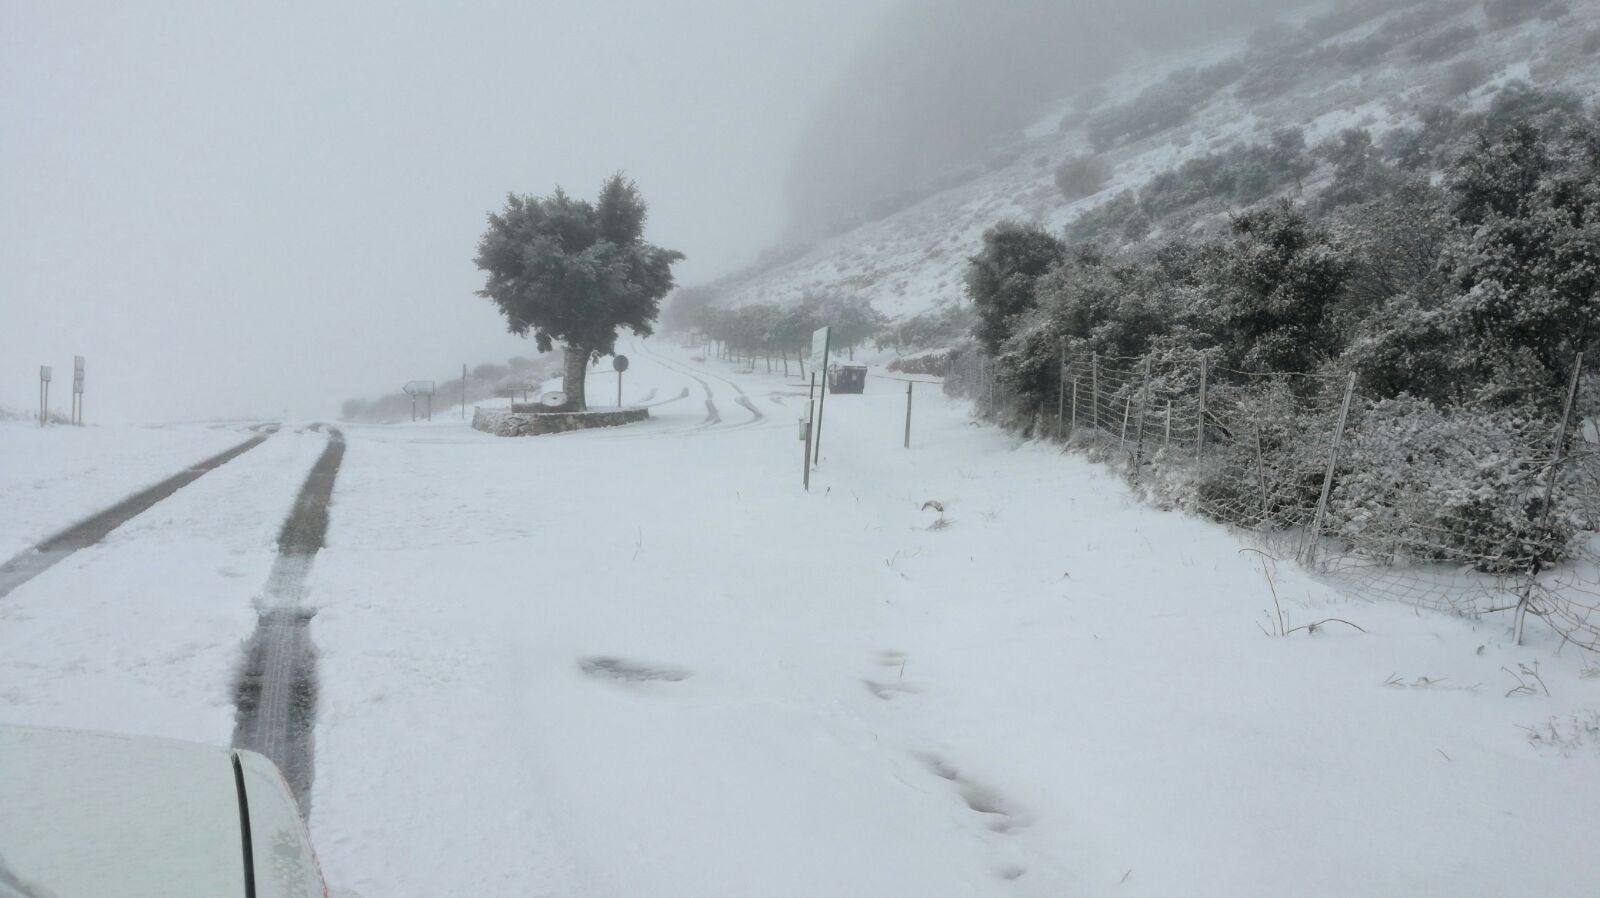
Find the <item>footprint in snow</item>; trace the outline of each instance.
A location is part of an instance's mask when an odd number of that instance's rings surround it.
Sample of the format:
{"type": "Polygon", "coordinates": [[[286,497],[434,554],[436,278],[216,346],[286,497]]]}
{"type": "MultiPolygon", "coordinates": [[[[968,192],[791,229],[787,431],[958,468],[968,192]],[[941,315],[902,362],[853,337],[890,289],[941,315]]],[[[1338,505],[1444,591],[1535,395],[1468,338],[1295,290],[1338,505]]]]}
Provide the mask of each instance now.
{"type": "Polygon", "coordinates": [[[692,676],[692,672],[686,669],[668,666],[655,666],[608,656],[594,656],[578,660],[579,670],[591,677],[633,684],[657,681],[678,682],[692,676]]]}

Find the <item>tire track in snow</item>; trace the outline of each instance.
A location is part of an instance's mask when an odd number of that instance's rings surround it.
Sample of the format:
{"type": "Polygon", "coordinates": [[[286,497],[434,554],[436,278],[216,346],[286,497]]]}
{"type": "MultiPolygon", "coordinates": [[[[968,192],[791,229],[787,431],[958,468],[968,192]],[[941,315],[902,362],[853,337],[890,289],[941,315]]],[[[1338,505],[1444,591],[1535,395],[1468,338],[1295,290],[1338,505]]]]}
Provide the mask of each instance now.
{"type": "Polygon", "coordinates": [[[279,534],[277,557],[258,605],[259,616],[234,686],[236,722],[232,745],[260,752],[279,766],[297,799],[304,814],[308,813],[314,771],[312,734],[316,707],[316,654],[307,629],[315,612],[305,604],[306,584],[315,556],[325,542],[332,490],[345,451],[346,441],[339,428],[327,427],[328,444],[311,469],[279,534]]]}
{"type": "Polygon", "coordinates": [[[200,477],[254,448],[278,431],[276,423],[249,428],[256,434],[241,443],[192,465],[177,474],[144,489],[58,533],[0,565],[0,598],[52,567],[78,550],[96,544],[112,531],[200,477]]]}
{"type": "MultiPolygon", "coordinates": [[[[731,426],[740,427],[756,424],[764,420],[765,414],[750,401],[741,385],[726,377],[707,371],[706,375],[729,385],[736,393],[735,402],[752,414],[750,420],[731,426]]],[[[685,374],[698,381],[707,391],[708,398],[711,394],[710,387],[706,380],[682,363],[669,359],[650,349],[642,341],[638,343],[640,350],[650,355],[659,363],[685,374]]]]}

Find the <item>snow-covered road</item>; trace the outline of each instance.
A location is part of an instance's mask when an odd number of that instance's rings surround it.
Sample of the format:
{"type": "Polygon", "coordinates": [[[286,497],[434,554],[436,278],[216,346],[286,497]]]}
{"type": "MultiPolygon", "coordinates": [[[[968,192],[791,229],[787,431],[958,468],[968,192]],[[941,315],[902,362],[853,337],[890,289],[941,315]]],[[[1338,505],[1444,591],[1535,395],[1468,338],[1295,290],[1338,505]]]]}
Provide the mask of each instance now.
{"type": "MultiPolygon", "coordinates": [[[[1336,616],[1362,625],[1272,640],[1259,627],[1273,602],[1256,557],[1225,529],[1141,503],[1111,472],[972,423],[960,406],[919,387],[911,451],[901,449],[904,389],[873,379],[866,395],[829,397],[822,465],[804,494],[795,425],[805,388],[655,342],[629,348],[628,396],[668,398],[638,427],[522,439],[490,438],[457,422],[349,428],[326,542],[306,583],[321,674],[311,826],[331,884],[368,896],[521,896],[1416,895],[1591,895],[1600,871],[1591,843],[1600,783],[1600,751],[1579,722],[1600,705],[1600,679],[1543,635],[1516,649],[1499,619],[1477,622],[1348,599],[1283,563],[1275,584],[1294,625],[1336,616]],[[1507,695],[1507,669],[1536,664],[1552,695],[1507,695]],[[1523,729],[1554,722],[1568,749],[1535,747],[1523,729]]],[[[0,720],[153,732],[225,743],[233,724],[227,689],[274,554],[273,537],[324,440],[286,431],[0,601],[0,720]]],[[[606,396],[611,374],[596,372],[590,395],[606,396]]]]}

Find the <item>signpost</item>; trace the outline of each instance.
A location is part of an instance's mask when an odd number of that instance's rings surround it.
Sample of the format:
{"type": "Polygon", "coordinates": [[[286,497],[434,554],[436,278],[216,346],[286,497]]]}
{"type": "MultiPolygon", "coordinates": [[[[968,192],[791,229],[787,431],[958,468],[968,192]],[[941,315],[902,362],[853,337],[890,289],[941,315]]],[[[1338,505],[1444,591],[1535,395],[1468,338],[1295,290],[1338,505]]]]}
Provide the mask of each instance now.
{"type": "Polygon", "coordinates": [[[75,356],[74,363],[74,375],[72,413],[72,423],[79,426],[83,426],[83,403],[85,360],[83,356],[75,356]]]}
{"type": "Polygon", "coordinates": [[[617,375],[617,405],[620,409],[623,404],[622,376],[629,366],[629,359],[624,355],[617,354],[613,358],[613,368],[617,375]]]}
{"type": "Polygon", "coordinates": [[[814,420],[812,440],[814,464],[820,464],[820,439],[827,392],[827,376],[829,357],[831,350],[831,326],[822,326],[812,334],[811,353],[813,379],[818,371],[822,372],[821,383],[821,390],[818,400],[817,412],[814,420]]]}
{"type": "Polygon", "coordinates": [[[432,406],[435,389],[435,382],[431,380],[414,380],[409,382],[403,387],[403,391],[411,398],[412,420],[416,421],[418,417],[417,410],[417,402],[419,398],[426,397],[426,420],[431,421],[432,406]]]}
{"type": "Polygon", "coordinates": [[[40,365],[40,409],[39,422],[41,427],[47,426],[48,418],[48,401],[49,385],[52,379],[52,367],[47,365],[40,365]]]}

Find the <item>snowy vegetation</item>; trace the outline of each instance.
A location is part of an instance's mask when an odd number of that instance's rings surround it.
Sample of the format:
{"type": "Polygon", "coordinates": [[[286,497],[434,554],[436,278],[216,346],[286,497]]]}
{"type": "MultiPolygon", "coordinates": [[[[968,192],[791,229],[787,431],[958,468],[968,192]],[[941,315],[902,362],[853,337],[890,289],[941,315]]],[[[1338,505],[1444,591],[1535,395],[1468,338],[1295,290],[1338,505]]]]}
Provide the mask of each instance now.
{"type": "MultiPolygon", "coordinates": [[[[1155,416],[1151,397],[1167,402],[1165,426],[1170,436],[1175,398],[1181,421],[1204,417],[1212,440],[1200,466],[1149,473],[1162,498],[1221,520],[1257,529],[1305,528],[1318,504],[1344,382],[1353,374],[1356,403],[1327,506],[1328,531],[1351,549],[1385,561],[1447,561],[1489,573],[1535,570],[1568,557],[1580,532],[1593,529],[1596,486],[1582,456],[1547,485],[1552,452],[1570,451],[1583,426],[1561,427],[1575,362],[1585,351],[1578,420],[1600,413],[1595,387],[1600,355],[1600,121],[1577,114],[1577,100],[1518,87],[1505,91],[1466,133],[1453,118],[1440,121],[1452,138],[1416,133],[1393,155],[1380,151],[1365,131],[1346,130],[1316,150],[1335,170],[1320,197],[1298,204],[1282,198],[1235,214],[1226,236],[1205,241],[1171,237],[1119,255],[1092,241],[1061,240],[1040,227],[1007,222],[990,229],[968,269],[967,288],[980,320],[974,337],[991,358],[986,379],[951,380],[953,389],[1002,396],[985,404],[1000,422],[1041,434],[1065,405],[1063,365],[1095,379],[1092,422],[1123,446],[1155,416]],[[1449,159],[1438,182],[1407,168],[1409,151],[1451,143],[1459,133],[1466,147],[1449,159]],[[1211,405],[1196,404],[1195,371],[1205,375],[1211,405]],[[1104,423],[1103,396],[1122,416],[1104,423]]],[[[1137,478],[1176,459],[1135,451],[1131,473],[1137,478]]],[[[1168,180],[1158,175],[1139,196],[1161,195],[1168,180]]],[[[1203,192],[1204,176],[1175,180],[1203,192]]],[[[1229,158],[1266,160],[1266,153],[1249,152],[1229,158]]]]}

